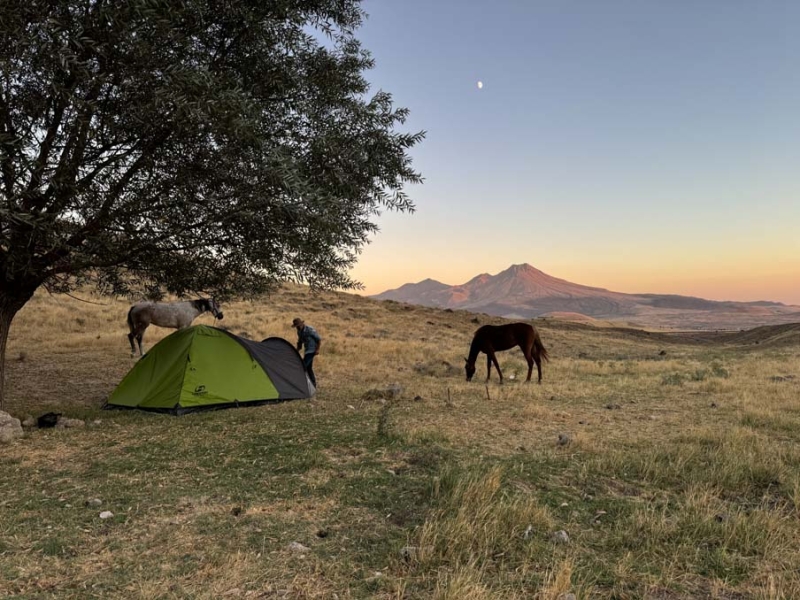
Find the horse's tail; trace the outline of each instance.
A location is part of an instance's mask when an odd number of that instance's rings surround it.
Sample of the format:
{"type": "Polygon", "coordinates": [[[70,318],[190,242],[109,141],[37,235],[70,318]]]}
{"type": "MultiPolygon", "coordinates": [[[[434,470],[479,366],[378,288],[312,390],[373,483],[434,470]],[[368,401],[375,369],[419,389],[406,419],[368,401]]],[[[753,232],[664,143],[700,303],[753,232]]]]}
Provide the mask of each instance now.
{"type": "Polygon", "coordinates": [[[538,331],[534,330],[534,347],[535,353],[543,359],[549,362],[549,357],[548,353],[541,340],[539,336],[538,331]]]}
{"type": "Polygon", "coordinates": [[[132,314],[135,307],[135,305],[129,309],[129,310],[127,314],[127,323],[129,327],[130,332],[133,333],[134,331],[134,327],[132,314]]]}

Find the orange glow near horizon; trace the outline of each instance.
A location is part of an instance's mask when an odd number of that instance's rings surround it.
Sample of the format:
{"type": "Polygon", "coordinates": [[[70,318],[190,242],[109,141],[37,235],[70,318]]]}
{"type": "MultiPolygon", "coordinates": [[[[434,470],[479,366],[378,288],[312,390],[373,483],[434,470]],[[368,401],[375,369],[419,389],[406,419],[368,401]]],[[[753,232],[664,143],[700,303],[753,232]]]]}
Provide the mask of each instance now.
{"type": "Polygon", "coordinates": [[[788,200],[800,194],[800,190],[789,189],[781,197],[780,211],[769,213],[730,212],[725,219],[700,208],[680,216],[657,203],[659,214],[638,214],[635,206],[615,213],[611,210],[573,214],[558,206],[547,210],[547,221],[522,211],[475,211],[456,223],[440,205],[425,206],[415,215],[388,214],[381,219],[381,231],[365,249],[351,275],[365,285],[362,294],[371,295],[430,278],[452,286],[462,284],[482,273],[497,274],[513,264],[527,263],[553,277],[577,284],[630,294],[643,293],[685,295],[720,301],[773,301],[800,306],[800,236],[796,232],[800,216],[800,204],[788,200]],[[520,219],[507,218],[520,213],[520,219]]]}
{"type": "Polygon", "coordinates": [[[513,260],[500,267],[482,268],[478,265],[464,264],[451,268],[429,261],[412,262],[410,255],[407,260],[389,265],[386,260],[377,268],[369,262],[358,265],[351,274],[363,283],[366,288],[357,292],[364,295],[372,295],[429,278],[451,285],[463,284],[480,273],[496,274],[513,264],[526,262],[552,276],[578,284],[631,294],[641,293],[670,294],[699,297],[711,300],[752,301],[773,301],[800,306],[800,260],[762,263],[758,264],[740,262],[732,265],[721,265],[717,268],[699,263],[683,264],[680,268],[664,266],[648,267],[632,264],[625,265],[613,264],[604,268],[596,264],[578,265],[569,264],[543,265],[531,260],[513,260]]]}

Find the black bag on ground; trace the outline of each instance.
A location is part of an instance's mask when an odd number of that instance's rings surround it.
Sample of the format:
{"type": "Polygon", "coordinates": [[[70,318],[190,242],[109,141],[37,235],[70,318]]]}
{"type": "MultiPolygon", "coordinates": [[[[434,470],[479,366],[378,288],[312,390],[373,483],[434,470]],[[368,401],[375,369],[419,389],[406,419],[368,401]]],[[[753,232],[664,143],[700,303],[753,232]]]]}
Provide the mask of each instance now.
{"type": "Polygon", "coordinates": [[[39,428],[51,428],[56,426],[58,419],[61,415],[61,413],[49,412],[38,417],[37,424],[39,428]]]}

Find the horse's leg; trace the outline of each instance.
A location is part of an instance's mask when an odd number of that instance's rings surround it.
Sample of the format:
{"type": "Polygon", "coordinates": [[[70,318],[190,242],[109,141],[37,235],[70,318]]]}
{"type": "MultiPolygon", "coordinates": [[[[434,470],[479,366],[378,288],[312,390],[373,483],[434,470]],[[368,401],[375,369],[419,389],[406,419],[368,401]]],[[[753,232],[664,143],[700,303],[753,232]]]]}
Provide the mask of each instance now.
{"type": "Polygon", "coordinates": [[[490,377],[492,361],[491,354],[487,352],[487,383],[490,379],[490,377]]]}
{"type": "MultiPolygon", "coordinates": [[[[541,356],[537,353],[533,354],[533,358],[536,364],[538,373],[538,384],[541,384],[542,380],[542,361],[541,356]]],[[[529,378],[530,380],[530,375],[529,378]]]]}
{"type": "Polygon", "coordinates": [[[130,332],[128,335],[129,342],[131,347],[131,357],[133,358],[135,355],[135,347],[134,342],[135,336],[133,332],[130,332]]]}
{"type": "Polygon", "coordinates": [[[143,357],[143,339],[144,329],[141,330],[136,333],[136,338],[138,345],[139,351],[139,355],[143,357]]]}
{"type": "Polygon", "coordinates": [[[503,376],[498,362],[496,356],[494,352],[492,352],[491,355],[491,361],[493,362],[496,369],[498,373],[500,384],[503,384],[503,376]]]}
{"type": "Polygon", "coordinates": [[[528,372],[526,382],[530,382],[531,378],[534,361],[533,356],[532,358],[530,348],[523,352],[528,365],[528,372]]]}

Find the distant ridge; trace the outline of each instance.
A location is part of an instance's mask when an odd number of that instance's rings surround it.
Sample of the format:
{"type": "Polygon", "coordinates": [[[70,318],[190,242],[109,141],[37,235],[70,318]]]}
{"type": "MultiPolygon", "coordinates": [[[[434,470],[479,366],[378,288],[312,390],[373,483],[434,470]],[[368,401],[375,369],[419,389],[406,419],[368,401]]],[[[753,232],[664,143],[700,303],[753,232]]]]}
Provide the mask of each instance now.
{"type": "Polygon", "coordinates": [[[626,294],[574,283],[551,276],[526,263],[513,265],[496,275],[480,274],[461,285],[450,285],[431,279],[406,284],[396,289],[386,291],[372,297],[381,300],[391,300],[433,307],[467,310],[512,318],[530,318],[565,313],[599,319],[636,322],[640,325],[700,329],[735,329],[800,321],[800,307],[768,301],[747,302],[715,301],[690,296],[649,294],[626,294]]]}

